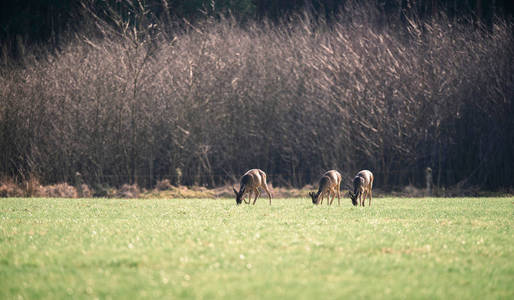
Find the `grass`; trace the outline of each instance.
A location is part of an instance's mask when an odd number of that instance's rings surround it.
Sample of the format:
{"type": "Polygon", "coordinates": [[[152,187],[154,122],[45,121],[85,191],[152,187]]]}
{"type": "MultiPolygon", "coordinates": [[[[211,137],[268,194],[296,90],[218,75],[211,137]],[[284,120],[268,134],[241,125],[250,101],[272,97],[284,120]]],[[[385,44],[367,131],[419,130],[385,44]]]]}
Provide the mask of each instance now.
{"type": "Polygon", "coordinates": [[[427,198],[423,199],[377,198],[371,208],[352,207],[346,198],[340,207],[315,207],[306,199],[276,199],[271,207],[261,198],[255,206],[242,205],[236,208],[234,200],[170,199],[123,200],[117,199],[40,199],[8,198],[0,201],[0,299],[115,298],[169,298],[278,299],[411,298],[510,299],[514,298],[514,273],[513,198],[427,198]]]}

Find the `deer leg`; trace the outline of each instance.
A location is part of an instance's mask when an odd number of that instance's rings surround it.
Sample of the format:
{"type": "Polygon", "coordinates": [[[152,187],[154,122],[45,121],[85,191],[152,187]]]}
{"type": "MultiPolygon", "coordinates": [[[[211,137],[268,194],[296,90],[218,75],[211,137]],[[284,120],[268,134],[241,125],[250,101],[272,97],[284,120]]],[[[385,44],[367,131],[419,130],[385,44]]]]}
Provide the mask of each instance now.
{"type": "Polygon", "coordinates": [[[253,202],[253,205],[255,205],[256,201],[260,194],[260,191],[257,189],[255,189],[255,198],[253,202]]]}
{"type": "Polygon", "coordinates": [[[369,193],[369,206],[371,206],[372,197],[372,193],[371,188],[368,193],[369,193]]]}
{"type": "Polygon", "coordinates": [[[263,184],[264,189],[268,195],[269,197],[269,201],[271,206],[271,203],[272,197],[270,192],[268,188],[266,183],[263,184]]]}
{"type": "Polygon", "coordinates": [[[331,194],[331,199],[330,204],[331,206],[333,202],[335,197],[335,192],[333,191],[331,191],[330,196],[331,194]]]}
{"type": "Polygon", "coordinates": [[[250,190],[248,193],[248,201],[244,200],[246,204],[250,204],[251,202],[251,195],[252,191],[250,190]]]}
{"type": "Polygon", "coordinates": [[[340,206],[340,190],[338,185],[337,195],[338,199],[338,206],[340,206]]]}

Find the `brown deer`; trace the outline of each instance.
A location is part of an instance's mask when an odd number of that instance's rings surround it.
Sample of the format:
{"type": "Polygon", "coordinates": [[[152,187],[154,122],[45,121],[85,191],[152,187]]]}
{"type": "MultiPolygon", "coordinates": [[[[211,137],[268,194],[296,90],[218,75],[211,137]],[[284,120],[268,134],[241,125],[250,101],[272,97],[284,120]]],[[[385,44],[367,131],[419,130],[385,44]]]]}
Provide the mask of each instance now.
{"type": "Polygon", "coordinates": [[[312,200],[313,204],[322,204],[324,196],[328,197],[327,198],[327,205],[331,205],[333,201],[336,194],[338,198],[338,203],[340,206],[340,186],[342,178],[341,174],[335,170],[330,170],[323,174],[319,182],[319,187],[317,193],[312,192],[308,193],[312,200]],[[330,196],[333,198],[330,201],[330,196]]]}
{"type": "Polygon", "coordinates": [[[367,196],[369,196],[369,206],[371,206],[372,194],[372,188],[374,177],[372,173],[368,170],[363,170],[358,172],[353,181],[353,192],[349,190],[349,194],[351,198],[353,206],[357,206],[359,204],[365,207],[365,201],[367,196]]]}
{"type": "Polygon", "coordinates": [[[260,194],[259,187],[261,187],[265,190],[269,197],[269,202],[271,206],[272,197],[270,192],[267,186],[266,179],[266,173],[259,169],[251,169],[244,174],[241,178],[240,183],[240,188],[239,193],[234,187],[233,190],[236,195],[236,203],[237,205],[241,204],[244,199],[244,195],[248,193],[248,201],[245,200],[245,203],[250,204],[252,192],[256,195],[252,205],[255,205],[256,201],[260,194]]]}

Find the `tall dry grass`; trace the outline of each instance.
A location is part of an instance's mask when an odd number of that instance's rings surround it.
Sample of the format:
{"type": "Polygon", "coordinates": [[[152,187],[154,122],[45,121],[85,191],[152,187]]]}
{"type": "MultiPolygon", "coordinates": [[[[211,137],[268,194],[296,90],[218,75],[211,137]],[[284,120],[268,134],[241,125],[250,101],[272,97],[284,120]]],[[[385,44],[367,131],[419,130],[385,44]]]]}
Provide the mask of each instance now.
{"type": "Polygon", "coordinates": [[[324,169],[337,168],[349,179],[358,169],[367,168],[375,172],[378,185],[387,188],[409,184],[422,185],[425,166],[433,168],[435,185],[469,184],[491,189],[513,185],[513,133],[514,43],[511,23],[497,19],[491,28],[454,22],[442,16],[427,21],[393,20],[378,27],[377,11],[352,6],[329,24],[306,13],[275,25],[264,21],[240,25],[228,18],[211,18],[196,24],[183,24],[184,31],[174,31],[142,14],[137,26],[119,21],[108,24],[92,18],[90,29],[72,39],[55,55],[42,51],[25,56],[23,67],[4,65],[0,73],[0,173],[9,176],[35,174],[46,183],[74,182],[77,170],[89,184],[106,183],[119,186],[126,183],[149,187],[165,177],[183,183],[215,186],[236,180],[247,169],[257,167],[266,170],[275,185],[302,186],[316,181],[324,169]]]}

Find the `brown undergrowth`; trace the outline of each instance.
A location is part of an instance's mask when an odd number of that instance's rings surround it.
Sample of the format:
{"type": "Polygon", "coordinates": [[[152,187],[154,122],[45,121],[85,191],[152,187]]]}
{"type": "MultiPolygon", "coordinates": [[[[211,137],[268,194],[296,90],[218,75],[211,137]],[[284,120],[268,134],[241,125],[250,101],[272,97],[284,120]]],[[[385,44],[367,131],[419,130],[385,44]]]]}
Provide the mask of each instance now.
{"type": "MultiPolygon", "coordinates": [[[[38,197],[61,198],[89,198],[93,197],[106,198],[138,198],[142,199],[163,198],[182,198],[186,199],[201,198],[215,199],[220,198],[234,198],[233,185],[226,185],[214,188],[209,188],[202,186],[196,186],[172,185],[168,179],[158,181],[153,189],[140,188],[137,184],[125,184],[118,188],[100,185],[93,188],[86,184],[74,185],[63,183],[44,185],[37,179],[30,179],[24,182],[18,183],[9,178],[2,178],[0,182],[0,198],[13,197],[38,197]]],[[[464,188],[459,187],[441,188],[434,188],[430,194],[426,189],[414,187],[410,185],[395,191],[387,192],[377,188],[373,190],[373,197],[382,197],[386,196],[401,197],[450,197],[465,196],[474,197],[503,196],[514,195],[514,190],[505,190],[494,192],[484,192],[476,187],[464,188]]],[[[309,192],[317,190],[317,186],[307,185],[301,188],[283,187],[276,187],[268,182],[273,198],[306,198],[309,192]]],[[[347,197],[347,189],[342,187],[341,194],[342,199],[347,197]]]]}

